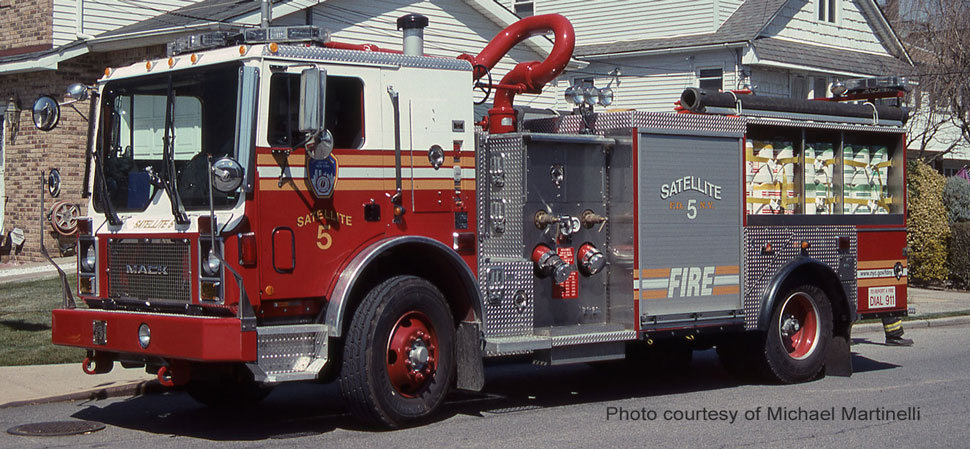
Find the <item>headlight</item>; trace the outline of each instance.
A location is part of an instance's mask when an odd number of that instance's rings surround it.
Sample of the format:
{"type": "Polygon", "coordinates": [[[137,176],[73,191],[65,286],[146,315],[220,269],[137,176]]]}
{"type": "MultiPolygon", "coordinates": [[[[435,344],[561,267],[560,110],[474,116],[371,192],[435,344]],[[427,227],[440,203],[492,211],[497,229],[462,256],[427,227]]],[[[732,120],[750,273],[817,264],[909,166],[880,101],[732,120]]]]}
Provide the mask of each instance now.
{"type": "Polygon", "coordinates": [[[203,265],[203,270],[207,276],[218,276],[221,266],[221,262],[211,250],[207,255],[207,257],[203,265]]]}
{"type": "Polygon", "coordinates": [[[94,242],[83,242],[83,240],[81,244],[82,248],[79,259],[81,265],[82,271],[91,272],[95,270],[96,262],[96,248],[94,242]]]}
{"type": "Polygon", "coordinates": [[[585,91],[585,95],[584,100],[587,105],[592,106],[596,103],[598,98],[600,94],[598,89],[594,87],[587,87],[585,91]]]}
{"type": "Polygon", "coordinates": [[[573,104],[578,105],[584,103],[585,99],[586,91],[584,87],[579,85],[572,85],[565,90],[565,99],[569,102],[573,104]]]}
{"type": "Polygon", "coordinates": [[[147,349],[150,344],[151,338],[151,333],[150,329],[148,325],[142,322],[138,329],[138,340],[140,345],[143,349],[147,349]]]}
{"type": "Polygon", "coordinates": [[[610,88],[606,87],[599,90],[599,95],[597,99],[598,104],[605,107],[611,105],[613,101],[614,97],[614,91],[610,88]]]}

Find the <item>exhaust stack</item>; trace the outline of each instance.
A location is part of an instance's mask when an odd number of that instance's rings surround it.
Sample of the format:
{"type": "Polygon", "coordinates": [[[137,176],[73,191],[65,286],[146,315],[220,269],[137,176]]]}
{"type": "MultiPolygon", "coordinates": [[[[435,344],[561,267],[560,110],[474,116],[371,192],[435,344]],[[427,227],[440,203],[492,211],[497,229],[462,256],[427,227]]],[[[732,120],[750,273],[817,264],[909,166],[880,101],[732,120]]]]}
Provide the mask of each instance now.
{"type": "Polygon", "coordinates": [[[411,13],[397,19],[397,29],[403,30],[403,54],[410,56],[424,56],[424,40],[423,29],[428,26],[429,22],[428,17],[418,14],[411,13]]]}

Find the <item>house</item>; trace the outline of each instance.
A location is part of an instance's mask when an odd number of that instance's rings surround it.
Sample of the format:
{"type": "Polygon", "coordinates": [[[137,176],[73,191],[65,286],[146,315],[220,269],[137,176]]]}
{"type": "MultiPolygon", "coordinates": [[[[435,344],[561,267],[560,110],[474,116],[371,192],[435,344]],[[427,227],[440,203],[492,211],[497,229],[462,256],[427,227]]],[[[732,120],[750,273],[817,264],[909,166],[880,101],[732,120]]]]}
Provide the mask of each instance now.
{"type": "MultiPolygon", "coordinates": [[[[164,44],[182,35],[211,30],[234,30],[260,25],[259,2],[249,1],[205,0],[197,2],[162,0],[150,9],[129,0],[53,0],[52,4],[40,5],[20,0],[1,0],[0,9],[0,81],[0,123],[5,131],[0,145],[0,187],[0,262],[39,260],[39,232],[57,238],[49,226],[39,226],[42,171],[57,167],[64,182],[60,199],[84,207],[87,201],[81,197],[87,124],[85,103],[63,108],[60,126],[51,133],[38,133],[31,124],[31,103],[42,94],[61,98],[68,85],[76,82],[91,83],[101,76],[104,68],[166,55],[164,44]],[[9,234],[16,228],[25,238],[22,246],[13,245],[9,234]]],[[[397,18],[410,12],[428,16],[431,25],[425,29],[427,55],[454,57],[462,53],[478,53],[500,30],[520,19],[508,9],[491,0],[406,1],[357,2],[352,0],[279,0],[272,3],[272,25],[312,24],[321,27],[336,40],[351,43],[369,43],[388,48],[401,47],[401,36],[395,25],[397,18]]],[[[518,62],[541,60],[552,48],[551,40],[535,37],[517,47],[496,66],[494,73],[505,73],[518,62]]],[[[523,96],[518,104],[542,107],[553,106],[559,97],[554,92],[541,96],[523,96]]],[[[69,238],[60,238],[65,250],[69,250],[74,242],[69,238]]],[[[48,247],[56,248],[52,240],[48,240],[48,247]]]]}
{"type": "Polygon", "coordinates": [[[578,0],[506,0],[508,5],[521,14],[561,13],[573,22],[577,35],[576,58],[589,62],[589,67],[567,74],[572,83],[593,83],[601,87],[612,82],[616,95],[614,107],[669,112],[685,87],[719,89],[750,89],[760,95],[800,98],[831,97],[829,89],[833,81],[848,78],[907,73],[912,61],[877,5],[871,0],[610,0],[594,2],[578,0]]]}

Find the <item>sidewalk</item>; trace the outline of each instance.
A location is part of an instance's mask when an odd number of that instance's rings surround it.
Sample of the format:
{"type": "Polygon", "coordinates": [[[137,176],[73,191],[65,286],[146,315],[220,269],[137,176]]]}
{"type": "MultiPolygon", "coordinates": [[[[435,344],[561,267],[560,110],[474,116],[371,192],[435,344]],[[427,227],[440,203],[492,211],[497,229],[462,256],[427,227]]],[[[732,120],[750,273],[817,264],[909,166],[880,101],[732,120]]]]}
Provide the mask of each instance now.
{"type": "MultiPolygon", "coordinates": [[[[98,399],[107,397],[130,396],[161,389],[154,375],[146,373],[143,369],[123,369],[118,362],[110,373],[101,375],[85,375],[81,369],[81,361],[71,364],[0,367],[0,385],[4,386],[0,391],[0,408],[36,403],[98,399]]],[[[904,328],[970,324],[970,292],[957,292],[912,288],[908,289],[910,317],[904,328]],[[929,319],[920,319],[925,316],[954,312],[967,312],[963,316],[929,319]]],[[[0,283],[19,282],[56,277],[56,271],[48,262],[14,266],[0,265],[0,283]]],[[[852,335],[882,333],[882,324],[877,322],[854,325],[852,335]]],[[[68,273],[75,271],[75,258],[70,258],[54,259],[68,273]]]]}

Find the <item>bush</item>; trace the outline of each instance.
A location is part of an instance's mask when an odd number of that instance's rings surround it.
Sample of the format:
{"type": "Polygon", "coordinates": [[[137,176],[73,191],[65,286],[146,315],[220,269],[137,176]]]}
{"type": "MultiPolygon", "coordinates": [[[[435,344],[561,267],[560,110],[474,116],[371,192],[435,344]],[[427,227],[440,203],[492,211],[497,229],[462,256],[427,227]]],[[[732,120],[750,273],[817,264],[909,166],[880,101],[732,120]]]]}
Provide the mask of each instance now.
{"type": "Polygon", "coordinates": [[[970,287],[970,222],[959,222],[951,225],[951,235],[948,259],[948,268],[950,272],[950,278],[953,282],[954,286],[961,288],[966,288],[970,287]]]}
{"type": "Polygon", "coordinates": [[[950,232],[946,207],[943,202],[944,177],[924,162],[920,161],[913,161],[908,166],[907,186],[909,195],[907,206],[908,217],[909,275],[913,281],[922,283],[945,280],[948,276],[947,257],[947,242],[950,232]]]}
{"type": "Polygon", "coordinates": [[[957,177],[948,177],[943,190],[943,200],[948,212],[948,218],[951,225],[955,223],[970,221],[970,182],[963,178],[957,177]]]}

